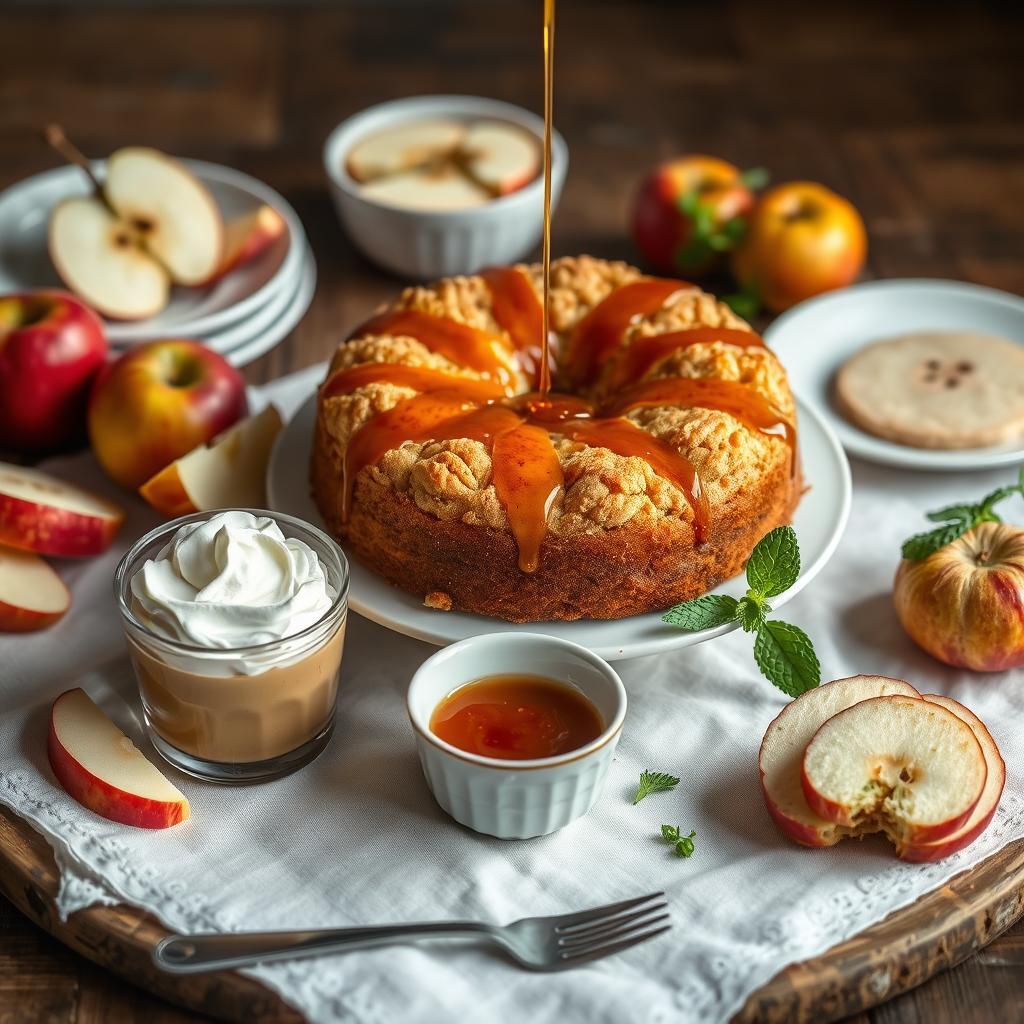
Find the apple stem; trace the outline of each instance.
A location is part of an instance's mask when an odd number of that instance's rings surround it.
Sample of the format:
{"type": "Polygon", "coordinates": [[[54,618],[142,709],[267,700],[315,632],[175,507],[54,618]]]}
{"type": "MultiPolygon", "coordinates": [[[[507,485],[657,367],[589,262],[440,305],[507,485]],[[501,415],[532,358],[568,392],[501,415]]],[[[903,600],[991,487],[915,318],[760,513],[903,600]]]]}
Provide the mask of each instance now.
{"type": "Polygon", "coordinates": [[[102,186],[95,174],[89,160],[67,137],[62,126],[55,124],[48,124],[44,130],[44,137],[47,143],[61,156],[69,163],[78,167],[87,175],[95,190],[98,198],[106,202],[102,186]]]}

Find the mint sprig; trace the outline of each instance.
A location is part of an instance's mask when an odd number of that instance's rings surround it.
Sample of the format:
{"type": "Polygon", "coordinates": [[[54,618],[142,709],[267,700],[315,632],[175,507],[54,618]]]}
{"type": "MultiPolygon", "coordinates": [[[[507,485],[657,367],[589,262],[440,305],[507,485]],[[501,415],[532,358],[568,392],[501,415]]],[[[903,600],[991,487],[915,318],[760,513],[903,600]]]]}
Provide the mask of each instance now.
{"type": "Polygon", "coordinates": [[[680,782],[679,778],[664,773],[645,770],[641,774],[637,790],[633,802],[634,806],[649,794],[673,789],[680,782]]]}
{"type": "Polygon", "coordinates": [[[674,606],[662,615],[665,622],[692,631],[713,628],[736,620],[745,631],[755,633],[754,657],[759,669],[768,680],[789,696],[795,697],[820,683],[820,665],[810,638],[796,626],[782,621],[767,619],[771,609],[768,599],[782,594],[796,583],[800,569],[800,554],[796,535],[792,527],[784,526],[773,530],[760,541],[749,558],[746,569],[748,588],[746,595],[739,600],[725,595],[706,595],[674,606]]]}
{"type": "Polygon", "coordinates": [[[680,827],[662,823],[661,828],[662,837],[673,846],[676,856],[687,858],[693,854],[695,848],[694,839],[696,834],[693,830],[687,835],[683,834],[680,827]]]}
{"type": "Polygon", "coordinates": [[[980,502],[973,504],[966,503],[954,504],[926,514],[927,520],[943,524],[930,531],[916,534],[902,544],[902,555],[904,559],[914,561],[922,559],[952,543],[971,530],[985,522],[1002,522],[1001,518],[992,510],[996,504],[1015,494],[1024,495],[1024,468],[1021,468],[1016,484],[998,488],[983,498],[980,502]]]}

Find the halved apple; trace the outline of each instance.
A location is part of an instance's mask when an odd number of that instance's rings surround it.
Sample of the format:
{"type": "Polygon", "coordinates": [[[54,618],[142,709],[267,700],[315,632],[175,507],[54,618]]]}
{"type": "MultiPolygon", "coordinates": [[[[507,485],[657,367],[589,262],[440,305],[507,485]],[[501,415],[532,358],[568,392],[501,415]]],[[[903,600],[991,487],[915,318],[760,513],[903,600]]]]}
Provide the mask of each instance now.
{"type": "Polygon", "coordinates": [[[487,203],[492,197],[488,191],[466,176],[453,165],[444,165],[439,167],[421,168],[375,180],[362,187],[361,194],[368,199],[391,206],[429,211],[445,211],[471,208],[487,203]]]}
{"type": "Polygon", "coordinates": [[[807,746],[803,759],[801,782],[808,805],[818,816],[858,831],[884,830],[900,848],[939,841],[967,823],[985,788],[987,769],[982,747],[970,726],[946,707],[912,696],[886,695],[862,701],[824,721],[807,746]]]}
{"type": "Polygon", "coordinates": [[[527,130],[506,122],[486,121],[476,123],[470,127],[461,145],[462,158],[469,175],[494,195],[504,195],[517,190],[535,178],[540,171],[542,159],[540,143],[536,136],[527,130]]]}
{"type": "Polygon", "coordinates": [[[989,825],[999,804],[1005,781],[1005,764],[996,743],[984,723],[970,710],[954,699],[934,694],[925,694],[923,700],[942,705],[970,726],[979,742],[985,757],[987,772],[984,790],[969,818],[961,828],[943,839],[929,843],[897,847],[897,853],[902,859],[915,862],[928,862],[938,860],[950,855],[965,847],[977,839],[989,825]]]}
{"type": "Polygon", "coordinates": [[[225,239],[224,252],[220,265],[206,284],[222,277],[237,267],[254,260],[287,232],[287,226],[282,216],[272,206],[261,204],[250,212],[228,221],[225,225],[225,239]]]}
{"type": "Polygon", "coordinates": [[[0,547],[0,632],[27,632],[45,628],[63,616],[70,606],[70,594],[57,573],[40,557],[29,552],[0,547]]]}
{"type": "Polygon", "coordinates": [[[49,253],[59,276],[70,289],[98,312],[113,319],[128,320],[143,319],[154,315],[167,305],[171,279],[167,271],[141,247],[139,236],[127,223],[115,216],[99,198],[74,197],[64,200],[56,206],[51,215],[48,232],[49,253]]]}
{"type": "Polygon", "coordinates": [[[400,173],[433,162],[440,162],[449,158],[459,146],[466,133],[466,125],[460,121],[443,119],[431,119],[405,123],[376,132],[357,143],[349,152],[346,161],[347,172],[358,182],[366,182],[379,178],[400,173]]]}
{"type": "Polygon", "coordinates": [[[849,828],[818,815],[809,808],[802,789],[801,774],[803,756],[807,744],[826,720],[863,700],[893,694],[916,697],[918,691],[905,681],[888,677],[859,675],[829,682],[806,692],[786,706],[767,728],[759,753],[759,765],[763,797],[768,811],[781,830],[800,844],[819,847],[832,845],[851,832],[849,828]]]}
{"type": "Polygon", "coordinates": [[[87,490],[35,469],[0,462],[0,543],[25,550],[61,557],[78,557],[99,554],[111,545],[124,520],[124,512],[114,504],[87,490]]]}
{"type": "Polygon", "coordinates": [[[262,508],[265,503],[265,481],[267,465],[273,443],[282,426],[280,414],[271,404],[260,413],[241,421],[207,444],[199,447],[173,462],[143,484],[139,492],[148,503],[169,518],[224,507],[262,508]]]}
{"type": "Polygon", "coordinates": [[[48,739],[48,753],[50,764],[60,784],[79,803],[103,817],[123,824],[152,829],[169,827],[187,819],[191,813],[187,800],[104,714],[80,687],[63,693],[52,705],[48,739]]]}

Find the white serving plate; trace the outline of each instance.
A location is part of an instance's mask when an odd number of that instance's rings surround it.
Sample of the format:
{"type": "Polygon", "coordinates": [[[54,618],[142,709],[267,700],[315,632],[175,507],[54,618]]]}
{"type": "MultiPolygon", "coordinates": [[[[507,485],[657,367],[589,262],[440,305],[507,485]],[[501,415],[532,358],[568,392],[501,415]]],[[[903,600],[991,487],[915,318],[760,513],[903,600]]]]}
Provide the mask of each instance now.
{"type": "Polygon", "coordinates": [[[848,453],[879,463],[907,468],[942,471],[983,469],[1017,464],[1024,460],[1024,444],[1021,440],[993,447],[950,450],[930,450],[903,445],[870,435],[843,417],[833,399],[833,379],[841,364],[867,343],[918,330],[966,329],[999,335],[1024,346],[1024,299],[998,290],[962,282],[922,279],[907,279],[863,283],[816,297],[797,305],[774,321],[765,333],[765,339],[786,366],[793,389],[829,424],[848,453]]]}
{"type": "MultiPolygon", "coordinates": [[[[545,634],[572,641],[611,661],[659,653],[700,643],[736,629],[735,624],[690,633],[665,624],[658,613],[611,621],[588,620],[511,624],[499,619],[459,612],[442,612],[424,607],[419,598],[396,588],[350,556],[351,572],[349,603],[351,610],[400,633],[441,646],[483,633],[514,631],[545,634]]],[[[802,552],[802,572],[792,588],[770,602],[777,609],[801,591],[825,566],[838,544],[849,515],[851,487],[849,465],[831,429],[812,408],[798,399],[799,443],[804,475],[810,486],[793,517],[802,552]]],[[[267,494],[271,510],[291,514],[323,528],[322,520],[310,495],[309,468],[316,409],[315,395],[308,398],[277,438],[268,467],[267,494]]],[[[745,579],[740,575],[715,590],[738,598],[746,592],[745,579]]]]}
{"type": "MultiPolygon", "coordinates": [[[[226,220],[266,203],[274,207],[284,219],[289,231],[256,259],[235,270],[208,288],[173,288],[168,306],[155,316],[138,322],[106,321],[108,340],[116,345],[158,337],[205,335],[240,321],[263,306],[300,271],[306,245],[305,235],[296,212],[277,192],[247,174],[212,163],[184,159],[184,163],[208,186],[226,220]]],[[[90,187],[81,169],[65,166],[30,177],[0,193],[0,292],[19,291],[45,287],[65,288],[54,268],[47,250],[47,230],[50,213],[56,203],[71,196],[90,194],[90,187]]],[[[106,162],[100,160],[93,165],[102,181],[106,162]]]]}

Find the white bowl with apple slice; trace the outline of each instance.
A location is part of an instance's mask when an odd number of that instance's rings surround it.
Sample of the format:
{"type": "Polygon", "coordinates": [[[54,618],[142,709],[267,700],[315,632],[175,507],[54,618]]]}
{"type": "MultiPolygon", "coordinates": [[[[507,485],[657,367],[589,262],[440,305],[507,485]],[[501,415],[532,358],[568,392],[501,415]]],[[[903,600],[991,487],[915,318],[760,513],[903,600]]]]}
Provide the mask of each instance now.
{"type": "MultiPolygon", "coordinates": [[[[514,263],[536,247],[541,237],[543,201],[542,146],[543,120],[534,113],[514,105],[482,97],[451,95],[409,97],[371,107],[342,122],[329,135],[324,146],[324,165],[339,218],[355,245],[376,263],[402,276],[424,279],[470,273],[487,266],[514,263]],[[460,144],[466,174],[429,166],[432,154],[442,158],[460,144]]],[[[567,171],[568,147],[557,130],[552,139],[552,209],[556,206],[567,171]]]]}

